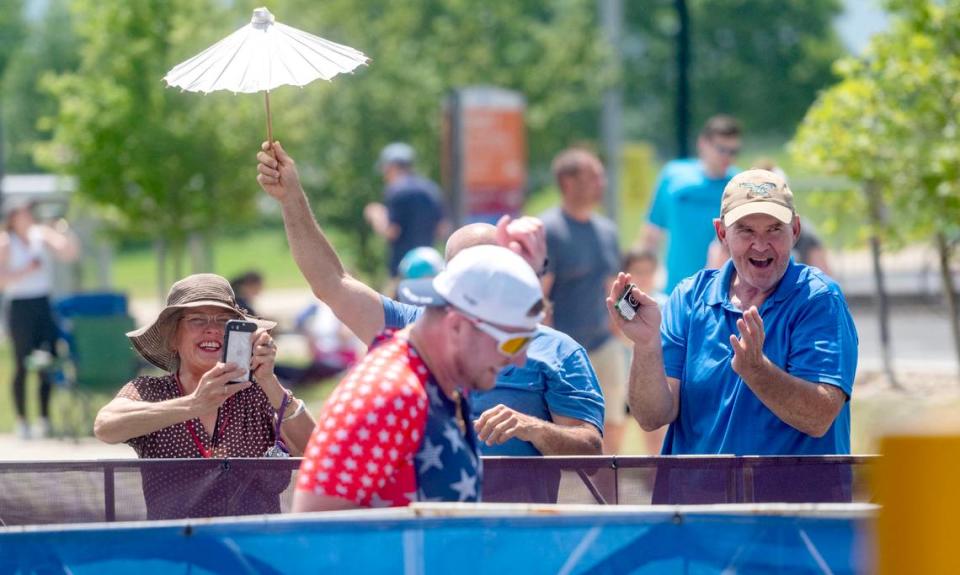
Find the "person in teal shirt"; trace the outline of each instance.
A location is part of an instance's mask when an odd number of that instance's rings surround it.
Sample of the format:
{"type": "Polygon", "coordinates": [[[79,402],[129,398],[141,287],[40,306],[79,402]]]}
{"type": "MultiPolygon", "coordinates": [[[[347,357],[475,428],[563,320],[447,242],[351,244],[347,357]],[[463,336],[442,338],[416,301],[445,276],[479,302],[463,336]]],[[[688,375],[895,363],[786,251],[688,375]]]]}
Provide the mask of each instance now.
{"type": "Polygon", "coordinates": [[[666,164],[659,176],[642,243],[651,250],[659,253],[662,243],[666,241],[665,265],[667,273],[665,292],[669,294],[680,281],[706,267],[709,247],[715,236],[711,224],[725,186],[738,170],[732,164],[740,149],[741,129],[737,120],[729,116],[719,115],[709,119],[700,133],[697,144],[698,157],[674,160],[666,164]]]}

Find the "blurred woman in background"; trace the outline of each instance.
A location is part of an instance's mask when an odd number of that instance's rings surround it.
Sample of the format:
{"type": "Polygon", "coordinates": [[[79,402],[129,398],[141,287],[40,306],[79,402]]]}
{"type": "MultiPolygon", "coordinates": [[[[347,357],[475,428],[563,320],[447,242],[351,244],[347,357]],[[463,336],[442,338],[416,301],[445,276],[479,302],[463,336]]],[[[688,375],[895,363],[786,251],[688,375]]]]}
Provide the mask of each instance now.
{"type": "Polygon", "coordinates": [[[79,256],[79,244],[64,220],[59,220],[55,226],[40,224],[34,219],[32,203],[19,203],[4,207],[5,227],[0,233],[0,289],[4,290],[8,306],[9,332],[13,343],[14,371],[13,390],[16,413],[16,433],[19,438],[44,437],[50,433],[49,404],[52,376],[46,365],[39,369],[39,420],[32,432],[27,420],[25,391],[27,371],[27,357],[37,349],[47,353],[46,358],[55,357],[58,332],[52,315],[50,298],[53,287],[53,259],[66,262],[73,261],[79,256]]]}

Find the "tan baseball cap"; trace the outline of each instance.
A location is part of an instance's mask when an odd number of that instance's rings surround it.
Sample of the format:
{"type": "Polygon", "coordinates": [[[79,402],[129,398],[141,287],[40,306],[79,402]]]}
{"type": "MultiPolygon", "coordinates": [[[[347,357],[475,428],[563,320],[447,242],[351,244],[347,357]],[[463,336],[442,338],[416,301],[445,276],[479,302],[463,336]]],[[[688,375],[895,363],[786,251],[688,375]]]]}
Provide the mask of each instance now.
{"type": "Polygon", "coordinates": [[[721,219],[724,226],[730,226],[744,216],[759,213],[770,215],[787,224],[791,223],[795,213],[793,194],[782,176],[770,171],[761,169],[753,169],[739,173],[725,186],[721,204],[721,219]]]}

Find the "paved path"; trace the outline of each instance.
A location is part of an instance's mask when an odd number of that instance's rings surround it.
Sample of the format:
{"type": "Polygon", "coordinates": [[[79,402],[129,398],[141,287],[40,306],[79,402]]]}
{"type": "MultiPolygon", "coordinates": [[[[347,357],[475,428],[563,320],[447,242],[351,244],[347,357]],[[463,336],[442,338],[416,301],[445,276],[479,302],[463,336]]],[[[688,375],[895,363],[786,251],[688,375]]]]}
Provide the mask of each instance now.
{"type": "Polygon", "coordinates": [[[136,457],[135,453],[132,448],[124,444],[116,445],[105,444],[92,437],[82,438],[78,440],[39,439],[25,440],[18,439],[14,434],[0,434],[0,461],[76,460],[81,459],[131,459],[136,457]]]}

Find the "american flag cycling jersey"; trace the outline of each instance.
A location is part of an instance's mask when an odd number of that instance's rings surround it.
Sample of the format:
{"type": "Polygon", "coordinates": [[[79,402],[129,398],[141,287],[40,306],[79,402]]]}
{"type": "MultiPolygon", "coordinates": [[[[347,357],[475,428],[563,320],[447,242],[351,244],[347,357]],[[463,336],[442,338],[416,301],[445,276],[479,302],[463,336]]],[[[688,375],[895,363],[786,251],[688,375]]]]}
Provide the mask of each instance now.
{"type": "MultiPolygon", "coordinates": [[[[457,403],[442,392],[434,378],[407,338],[407,332],[385,331],[375,340],[366,356],[339,384],[320,412],[298,474],[297,489],[340,498],[368,507],[404,506],[413,501],[480,501],[482,472],[473,425],[465,424],[465,434],[457,426],[457,403]]],[[[460,413],[470,414],[466,398],[460,395],[460,413]]]]}

